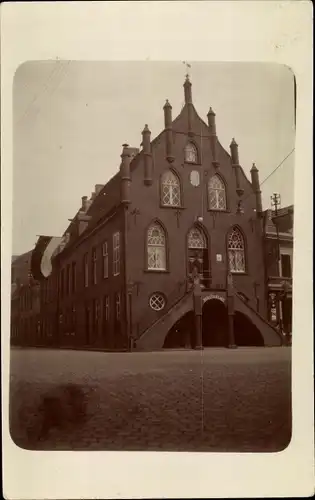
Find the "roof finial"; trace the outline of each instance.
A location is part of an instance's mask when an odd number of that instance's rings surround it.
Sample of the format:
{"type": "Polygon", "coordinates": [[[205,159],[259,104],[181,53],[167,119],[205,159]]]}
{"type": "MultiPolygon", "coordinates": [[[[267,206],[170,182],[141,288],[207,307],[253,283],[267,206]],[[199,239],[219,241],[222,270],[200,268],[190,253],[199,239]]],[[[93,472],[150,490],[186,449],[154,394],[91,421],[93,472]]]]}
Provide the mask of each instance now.
{"type": "Polygon", "coordinates": [[[169,108],[172,109],[172,107],[168,99],[166,99],[166,101],[164,105],[163,109],[169,108]]]}
{"type": "Polygon", "coordinates": [[[256,166],[255,162],[253,162],[251,170],[251,173],[253,171],[257,171],[258,173],[258,170],[256,166]]]}
{"type": "Polygon", "coordinates": [[[190,79],[189,70],[190,68],[191,70],[191,66],[188,62],[184,61],[183,62],[183,63],[186,67],[187,72],[186,75],[186,80],[189,80],[190,79]]]}
{"type": "Polygon", "coordinates": [[[185,104],[192,104],[192,91],[191,89],[192,85],[188,75],[187,73],[186,78],[184,84],[184,88],[185,104]]]}

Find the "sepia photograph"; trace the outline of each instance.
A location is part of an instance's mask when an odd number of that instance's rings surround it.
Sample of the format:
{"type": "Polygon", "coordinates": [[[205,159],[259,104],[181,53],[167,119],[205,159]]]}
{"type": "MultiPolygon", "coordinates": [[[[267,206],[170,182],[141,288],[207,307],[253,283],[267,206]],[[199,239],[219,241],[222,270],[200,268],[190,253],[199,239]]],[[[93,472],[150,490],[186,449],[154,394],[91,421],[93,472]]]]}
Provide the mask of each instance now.
{"type": "Polygon", "coordinates": [[[293,303],[294,191],[296,109],[296,81],[293,71],[285,64],[249,62],[151,61],[76,61],[66,60],[25,61],[15,72],[13,86],[13,236],[12,240],[9,416],[10,435],[15,445],[26,450],[219,452],[260,453],[284,451],[290,443],[292,431],[291,358],[293,303]]]}
{"type": "Polygon", "coordinates": [[[277,498],[313,496],[314,484],[313,238],[312,77],[312,13],[310,1],[210,1],[30,2],[4,2],[1,6],[1,317],[3,497],[12,500],[158,498],[277,498]]]}

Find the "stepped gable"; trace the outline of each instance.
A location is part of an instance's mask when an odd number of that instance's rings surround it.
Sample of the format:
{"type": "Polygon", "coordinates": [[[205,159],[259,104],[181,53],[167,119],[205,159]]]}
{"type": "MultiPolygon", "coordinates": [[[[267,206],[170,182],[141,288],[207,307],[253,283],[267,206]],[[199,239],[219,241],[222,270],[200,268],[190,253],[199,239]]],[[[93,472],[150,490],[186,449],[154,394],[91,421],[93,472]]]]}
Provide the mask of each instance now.
{"type": "MultiPolygon", "coordinates": [[[[92,192],[92,198],[88,199],[89,206],[85,213],[89,218],[86,228],[83,233],[85,235],[114,210],[120,206],[120,174],[118,170],[101,189],[98,194],[92,192]]],[[[210,133],[209,125],[200,117],[194,105],[191,97],[186,101],[180,112],[172,121],[172,129],[174,134],[180,133],[180,125],[188,120],[191,122],[191,127],[197,129],[196,124],[199,124],[201,136],[208,137],[210,133]]],[[[78,218],[81,209],[79,209],[62,235],[64,236],[69,232],[70,239],[69,243],[78,240],[80,237],[77,230],[78,218]]],[[[143,150],[139,151],[139,148],[128,147],[132,157],[130,164],[130,173],[134,172],[138,165],[140,160],[144,154],[143,150]]],[[[227,157],[231,162],[231,156],[222,145],[217,136],[218,158],[227,157]]],[[[164,140],[164,135],[168,132],[164,128],[151,142],[151,149],[161,141],[164,140]]],[[[248,184],[252,186],[240,164],[239,166],[240,172],[248,184]]]]}

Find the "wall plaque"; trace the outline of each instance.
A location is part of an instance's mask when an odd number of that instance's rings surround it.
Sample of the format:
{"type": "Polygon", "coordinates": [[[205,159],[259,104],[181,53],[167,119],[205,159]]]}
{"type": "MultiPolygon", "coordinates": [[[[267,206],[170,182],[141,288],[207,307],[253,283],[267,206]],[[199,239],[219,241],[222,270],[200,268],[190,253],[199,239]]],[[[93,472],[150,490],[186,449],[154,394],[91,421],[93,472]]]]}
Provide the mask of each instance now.
{"type": "Polygon", "coordinates": [[[194,170],[190,172],[190,181],[191,183],[194,187],[198,187],[200,183],[200,175],[198,171],[194,170]]]}

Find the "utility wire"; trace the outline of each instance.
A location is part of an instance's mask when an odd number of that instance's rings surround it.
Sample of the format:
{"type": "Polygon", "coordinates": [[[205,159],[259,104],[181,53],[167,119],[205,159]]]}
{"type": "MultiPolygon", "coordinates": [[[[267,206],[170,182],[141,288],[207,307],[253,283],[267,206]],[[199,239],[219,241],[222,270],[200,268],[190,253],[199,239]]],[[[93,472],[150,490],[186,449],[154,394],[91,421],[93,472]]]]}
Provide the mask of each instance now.
{"type": "Polygon", "coordinates": [[[65,77],[68,70],[71,62],[73,61],[69,60],[62,66],[61,71],[58,76],[60,77],[59,80],[60,81],[56,83],[55,87],[52,87],[49,94],[50,97],[55,93],[57,89],[60,85],[62,81],[65,77]]]}
{"type": "Polygon", "coordinates": [[[26,108],[24,112],[18,120],[17,119],[16,125],[19,125],[23,120],[29,113],[33,105],[38,99],[42,94],[43,96],[46,91],[47,91],[49,82],[54,78],[55,74],[59,71],[60,65],[59,61],[54,67],[49,76],[47,80],[41,89],[35,95],[31,101],[26,108]]]}
{"type": "MultiPolygon", "coordinates": [[[[290,152],[276,167],[260,184],[261,187],[282,165],[291,155],[295,150],[295,148],[293,148],[290,152]]],[[[242,202],[244,203],[247,199],[256,194],[254,193],[250,193],[242,202]]]]}
{"type": "Polygon", "coordinates": [[[260,185],[263,185],[282,165],[290,155],[294,152],[295,148],[293,148],[290,153],[286,156],[276,168],[262,181],[260,185]]]}
{"type": "MultiPolygon", "coordinates": [[[[49,94],[51,96],[56,90],[60,84],[66,72],[71,61],[69,61],[64,65],[61,64],[61,61],[58,61],[51,72],[45,84],[40,90],[33,98],[20,118],[17,120],[16,125],[18,125],[28,116],[31,111],[32,107],[40,97],[43,97],[49,90],[49,85],[52,80],[60,79],[55,84],[55,86],[51,87],[49,94]]],[[[39,111],[37,110],[36,117],[39,111]]]]}
{"type": "MultiPolygon", "coordinates": [[[[58,76],[59,80],[55,85],[56,86],[52,86],[47,96],[47,98],[51,98],[54,93],[55,93],[57,89],[60,85],[62,81],[65,77],[70,65],[71,61],[67,61],[67,63],[62,66],[58,76]]],[[[34,117],[35,119],[36,117],[40,111],[40,109],[37,109],[37,111],[34,117]]]]}

